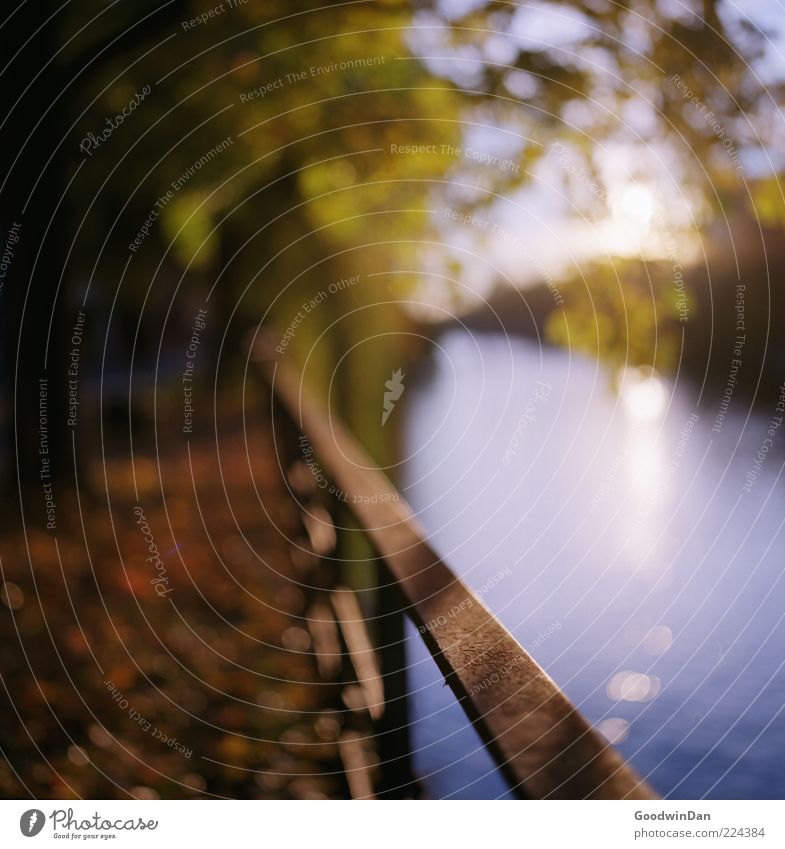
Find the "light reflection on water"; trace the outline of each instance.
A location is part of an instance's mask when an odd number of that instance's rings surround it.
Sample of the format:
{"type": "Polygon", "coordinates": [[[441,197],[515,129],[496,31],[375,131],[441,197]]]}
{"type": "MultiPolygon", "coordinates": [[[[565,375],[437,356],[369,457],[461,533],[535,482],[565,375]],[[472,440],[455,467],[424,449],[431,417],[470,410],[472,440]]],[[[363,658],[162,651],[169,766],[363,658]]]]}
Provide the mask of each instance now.
{"type": "MultiPolygon", "coordinates": [[[[768,423],[768,412],[746,419],[741,400],[718,434],[712,432],[713,409],[696,417],[692,388],[677,388],[642,373],[624,373],[618,393],[606,372],[593,362],[517,340],[455,331],[444,336],[419,385],[409,384],[404,489],[439,552],[475,589],[488,585],[484,600],[586,715],[661,793],[676,798],[783,798],[782,748],[785,737],[783,647],[785,643],[785,611],[781,556],[784,507],[781,451],[770,452],[751,492],[741,490],[768,423]],[[488,579],[509,568],[503,580],[488,579]]],[[[485,798],[503,795],[507,790],[412,628],[408,639],[417,767],[431,797],[485,798]]]]}

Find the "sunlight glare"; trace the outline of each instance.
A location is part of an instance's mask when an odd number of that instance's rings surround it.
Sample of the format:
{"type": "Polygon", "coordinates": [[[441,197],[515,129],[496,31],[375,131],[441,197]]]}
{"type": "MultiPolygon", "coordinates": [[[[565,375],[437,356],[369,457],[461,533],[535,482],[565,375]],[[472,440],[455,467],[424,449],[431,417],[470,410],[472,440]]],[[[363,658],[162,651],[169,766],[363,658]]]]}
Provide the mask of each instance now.
{"type": "Polygon", "coordinates": [[[647,187],[641,184],[632,184],[623,188],[619,193],[619,197],[613,206],[613,213],[618,222],[631,225],[637,229],[645,229],[649,227],[655,211],[655,200],[653,192],[647,187]]]}
{"type": "Polygon", "coordinates": [[[655,421],[661,417],[667,405],[668,394],[666,385],[654,369],[646,368],[627,368],[621,372],[619,384],[619,392],[623,408],[627,415],[636,422],[642,423],[655,421]]]}

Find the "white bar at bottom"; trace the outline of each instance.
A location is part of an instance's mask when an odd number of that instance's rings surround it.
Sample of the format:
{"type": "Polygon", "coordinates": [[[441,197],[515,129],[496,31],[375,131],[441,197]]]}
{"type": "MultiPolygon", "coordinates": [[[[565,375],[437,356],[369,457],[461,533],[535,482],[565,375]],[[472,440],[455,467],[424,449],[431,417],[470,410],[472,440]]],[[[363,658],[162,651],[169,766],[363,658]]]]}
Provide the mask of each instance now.
{"type": "Polygon", "coordinates": [[[592,849],[629,849],[633,847],[760,847],[785,848],[785,804],[777,801],[654,801],[650,802],[480,801],[391,801],[379,802],[309,801],[55,801],[0,801],[0,846],[7,847],[38,847],[70,844],[183,849],[190,847],[304,849],[399,849],[403,846],[429,847],[432,843],[442,849],[527,849],[531,847],[576,847],[592,849]]]}

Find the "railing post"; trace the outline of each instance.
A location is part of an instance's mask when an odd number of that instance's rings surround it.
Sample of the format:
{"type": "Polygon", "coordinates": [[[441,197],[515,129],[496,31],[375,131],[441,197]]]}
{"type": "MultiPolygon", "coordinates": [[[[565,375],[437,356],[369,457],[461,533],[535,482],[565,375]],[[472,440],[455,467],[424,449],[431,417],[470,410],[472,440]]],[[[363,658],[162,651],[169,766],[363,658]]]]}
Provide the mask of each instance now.
{"type": "Polygon", "coordinates": [[[267,363],[265,368],[273,389],[308,436],[316,452],[335,484],[349,496],[348,502],[405,598],[405,609],[419,627],[427,645],[455,695],[515,791],[525,798],[656,799],[656,794],[591,727],[553,681],[475,595],[433,551],[410,506],[331,411],[304,390],[299,375],[287,363],[267,363]]]}
{"type": "Polygon", "coordinates": [[[380,658],[385,692],[385,711],[378,724],[377,744],[381,763],[381,782],[378,792],[379,798],[415,798],[421,794],[413,773],[404,622],[404,601],[394,582],[394,578],[379,559],[377,571],[379,579],[378,594],[377,645],[380,658]]]}

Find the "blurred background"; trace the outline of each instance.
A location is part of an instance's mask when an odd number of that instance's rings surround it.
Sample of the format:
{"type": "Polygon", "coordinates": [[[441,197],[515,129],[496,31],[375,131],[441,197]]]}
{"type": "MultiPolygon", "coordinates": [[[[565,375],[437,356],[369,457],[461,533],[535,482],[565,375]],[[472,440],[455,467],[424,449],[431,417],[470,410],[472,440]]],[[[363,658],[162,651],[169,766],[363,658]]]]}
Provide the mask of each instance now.
{"type": "Polygon", "coordinates": [[[3,77],[0,302],[0,431],[3,727],[0,790],[6,797],[324,798],[358,795],[345,771],[358,758],[376,792],[397,797],[496,798],[510,793],[412,627],[383,599],[381,567],[293,423],[273,403],[248,350],[260,344],[297,367],[309,392],[330,403],[411,504],[436,547],[592,722],[661,794],[678,798],[781,798],[785,692],[782,560],[785,375],[784,296],[785,20],[780,3],[657,0],[517,3],[464,0],[309,2],[40,0],[2,13],[3,77]],[[328,598],[335,586],[351,587],[398,696],[380,721],[347,660],[328,598]]]}

